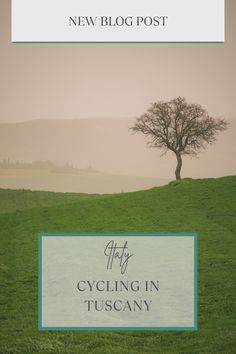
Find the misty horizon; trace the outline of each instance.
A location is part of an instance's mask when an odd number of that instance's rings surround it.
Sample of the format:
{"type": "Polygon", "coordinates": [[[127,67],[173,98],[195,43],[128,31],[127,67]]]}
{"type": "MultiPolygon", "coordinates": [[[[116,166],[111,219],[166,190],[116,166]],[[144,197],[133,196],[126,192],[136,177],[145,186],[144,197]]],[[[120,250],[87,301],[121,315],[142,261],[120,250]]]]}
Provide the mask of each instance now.
{"type": "MultiPolygon", "coordinates": [[[[19,121],[17,120],[9,122],[5,121],[0,122],[0,127],[1,125],[10,124],[15,124],[28,123],[38,121],[66,121],[85,120],[118,120],[116,119],[125,120],[130,120],[130,119],[134,120],[138,118],[141,114],[138,116],[128,117],[123,116],[123,117],[114,116],[108,117],[91,117],[93,116],[87,117],[76,117],[78,118],[69,117],[65,119],[66,118],[49,118],[51,117],[45,118],[31,118],[33,119],[19,121]]],[[[227,121],[235,120],[236,118],[236,114],[234,118],[234,116],[230,117],[221,116],[217,116],[214,118],[222,118],[226,120],[227,121]]]]}
{"type": "MultiPolygon", "coordinates": [[[[166,156],[162,156],[162,150],[155,148],[148,148],[145,137],[139,134],[134,134],[129,128],[135,123],[135,118],[97,119],[82,119],[60,120],[46,119],[23,122],[0,124],[0,161],[7,158],[13,161],[29,162],[38,161],[51,161],[57,164],[68,163],[78,168],[85,169],[90,165],[95,170],[111,174],[122,175],[142,176],[158,178],[172,179],[175,166],[175,156],[170,151],[166,156]]],[[[235,159],[236,147],[235,137],[236,133],[236,120],[232,119],[227,130],[217,136],[217,141],[199,154],[199,158],[184,157],[183,176],[196,178],[207,177],[216,177],[236,173],[235,159]]]]}

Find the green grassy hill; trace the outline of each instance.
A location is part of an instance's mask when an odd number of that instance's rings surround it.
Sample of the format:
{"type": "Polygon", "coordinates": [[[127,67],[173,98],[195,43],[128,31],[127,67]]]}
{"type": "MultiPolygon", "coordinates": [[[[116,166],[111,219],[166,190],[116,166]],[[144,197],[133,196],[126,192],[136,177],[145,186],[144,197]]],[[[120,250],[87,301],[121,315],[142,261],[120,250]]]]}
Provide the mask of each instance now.
{"type": "Polygon", "coordinates": [[[217,179],[189,180],[173,182],[166,186],[140,192],[98,196],[92,195],[0,190],[1,292],[1,304],[0,353],[89,353],[112,354],[181,353],[235,353],[235,309],[234,305],[236,294],[235,290],[236,202],[236,176],[217,179]],[[37,325],[37,235],[38,231],[57,232],[81,232],[85,231],[102,232],[168,232],[196,232],[200,233],[199,242],[199,328],[198,332],[145,331],[95,332],[91,331],[83,332],[76,331],[68,332],[38,332],[37,325]]]}

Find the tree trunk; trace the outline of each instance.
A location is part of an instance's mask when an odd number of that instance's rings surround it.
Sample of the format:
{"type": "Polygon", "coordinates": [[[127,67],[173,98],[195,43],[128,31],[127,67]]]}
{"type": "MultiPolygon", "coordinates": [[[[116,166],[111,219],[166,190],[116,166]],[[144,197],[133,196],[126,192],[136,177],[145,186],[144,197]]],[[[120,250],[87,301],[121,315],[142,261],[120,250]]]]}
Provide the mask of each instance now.
{"type": "Polygon", "coordinates": [[[180,172],[182,167],[182,158],[180,153],[176,152],[175,155],[176,153],[177,164],[175,172],[176,180],[180,180],[181,178],[180,172]]]}

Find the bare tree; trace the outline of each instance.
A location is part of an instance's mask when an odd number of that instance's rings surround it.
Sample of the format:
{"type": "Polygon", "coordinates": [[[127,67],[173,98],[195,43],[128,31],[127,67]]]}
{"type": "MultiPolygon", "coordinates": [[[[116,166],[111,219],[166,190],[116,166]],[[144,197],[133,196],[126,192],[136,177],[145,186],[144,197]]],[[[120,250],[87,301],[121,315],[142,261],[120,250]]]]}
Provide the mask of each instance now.
{"type": "Polygon", "coordinates": [[[156,103],[153,103],[146,113],[137,119],[134,125],[131,129],[135,132],[140,132],[147,136],[148,144],[151,147],[156,147],[162,149],[164,154],[169,150],[175,154],[177,160],[177,164],[175,174],[177,180],[181,179],[182,157],[184,155],[198,156],[196,155],[209,144],[212,144],[216,139],[217,133],[226,129],[228,124],[224,119],[218,119],[211,117],[199,104],[190,104],[186,102],[185,98],[179,97],[168,102],[161,101],[156,103]]]}

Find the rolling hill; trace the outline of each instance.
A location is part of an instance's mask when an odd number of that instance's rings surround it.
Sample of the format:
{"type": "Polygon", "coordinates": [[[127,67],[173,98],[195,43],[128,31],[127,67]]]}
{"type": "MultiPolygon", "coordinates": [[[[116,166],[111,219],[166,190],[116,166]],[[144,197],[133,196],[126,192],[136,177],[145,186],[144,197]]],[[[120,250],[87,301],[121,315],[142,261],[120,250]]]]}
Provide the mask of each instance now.
{"type": "Polygon", "coordinates": [[[0,190],[1,290],[1,312],[0,353],[81,353],[102,354],[195,353],[235,353],[235,282],[236,176],[215,179],[185,180],[145,191],[112,195],[93,195],[5,190],[0,190]],[[94,331],[76,332],[38,332],[37,325],[37,265],[37,235],[38,231],[57,232],[123,232],[159,232],[163,231],[176,232],[199,232],[199,330],[195,332],[160,332],[150,331],[98,332],[94,331]]]}

